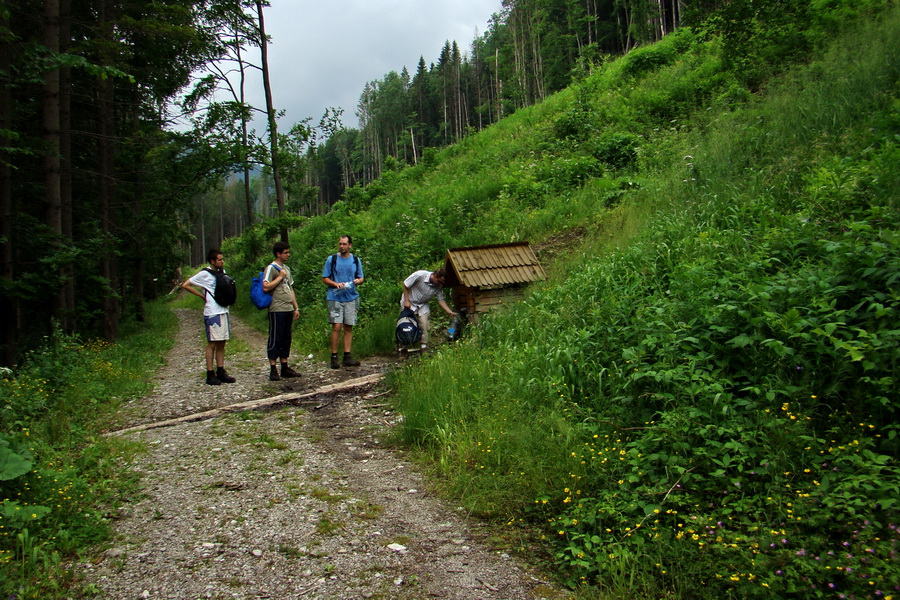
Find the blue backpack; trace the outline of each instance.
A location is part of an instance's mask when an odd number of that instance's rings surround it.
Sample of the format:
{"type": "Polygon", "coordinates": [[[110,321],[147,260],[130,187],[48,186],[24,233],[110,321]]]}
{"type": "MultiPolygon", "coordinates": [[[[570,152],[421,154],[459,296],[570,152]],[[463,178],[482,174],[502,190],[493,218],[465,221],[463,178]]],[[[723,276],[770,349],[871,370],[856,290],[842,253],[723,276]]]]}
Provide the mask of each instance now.
{"type": "MultiPolygon", "coordinates": [[[[250,299],[254,306],[261,310],[269,308],[272,302],[272,294],[264,291],[262,284],[264,276],[264,271],[261,271],[258,276],[252,278],[250,286],[250,299]]],[[[278,266],[273,264],[273,265],[278,271],[282,271],[278,266]]]]}

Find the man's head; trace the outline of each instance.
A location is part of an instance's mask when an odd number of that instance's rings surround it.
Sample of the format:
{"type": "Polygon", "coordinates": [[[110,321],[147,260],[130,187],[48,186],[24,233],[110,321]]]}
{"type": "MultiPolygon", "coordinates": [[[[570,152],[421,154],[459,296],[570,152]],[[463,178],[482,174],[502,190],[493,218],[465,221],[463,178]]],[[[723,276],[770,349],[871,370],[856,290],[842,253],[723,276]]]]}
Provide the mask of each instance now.
{"type": "Polygon", "coordinates": [[[274,244],[273,249],[273,254],[276,258],[280,258],[283,262],[288,259],[290,254],[290,247],[288,243],[283,241],[279,241],[274,244]]]}
{"type": "Polygon", "coordinates": [[[439,285],[444,283],[446,276],[446,271],[444,268],[440,268],[435,270],[430,277],[430,282],[433,284],[439,285]]]}
{"type": "Polygon", "coordinates": [[[210,264],[213,268],[220,269],[224,266],[224,259],[222,253],[219,249],[213,248],[208,251],[207,255],[207,259],[210,264]]]}
{"type": "Polygon", "coordinates": [[[349,235],[344,235],[339,238],[339,251],[342,256],[347,256],[350,252],[352,245],[352,237],[349,235]]]}

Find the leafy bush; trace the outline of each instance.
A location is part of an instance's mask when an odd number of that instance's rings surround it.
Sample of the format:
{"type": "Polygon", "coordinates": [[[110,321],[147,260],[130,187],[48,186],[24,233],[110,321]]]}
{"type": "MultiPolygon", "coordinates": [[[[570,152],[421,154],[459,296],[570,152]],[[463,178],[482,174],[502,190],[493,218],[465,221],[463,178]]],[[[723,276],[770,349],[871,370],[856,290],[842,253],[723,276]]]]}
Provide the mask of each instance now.
{"type": "MultiPolygon", "coordinates": [[[[900,265],[898,238],[896,52],[888,42],[897,28],[896,11],[800,74],[790,74],[756,103],[710,118],[688,109],[689,120],[664,131],[622,128],[641,143],[632,187],[617,210],[643,205],[659,209],[646,230],[627,245],[604,256],[576,252],[557,278],[536,288],[525,303],[491,314],[467,341],[396,377],[405,440],[431,455],[461,503],[473,512],[543,526],[570,584],[597,586],[613,596],[876,598],[896,593],[900,475],[896,385],[900,355],[897,282],[900,265]]],[[[574,121],[557,120],[555,141],[541,148],[546,156],[518,163],[515,180],[528,182],[527,214],[575,213],[568,205],[609,188],[593,179],[557,202],[535,186],[556,181],[541,159],[588,143],[565,131],[574,121]]],[[[652,79],[654,89],[633,92],[631,98],[674,97],[662,69],[652,79]]],[[[630,123],[652,123],[658,117],[632,113],[630,123]]],[[[641,111],[655,111],[653,102],[643,102],[641,111]]],[[[710,92],[701,102],[718,102],[710,92]]]]}
{"type": "Polygon", "coordinates": [[[96,341],[86,342],[57,332],[43,346],[30,353],[16,373],[6,373],[0,380],[0,592],[5,597],[60,597],[71,582],[71,575],[62,568],[63,557],[108,536],[108,510],[116,505],[122,493],[135,485],[135,475],[124,472],[122,457],[136,451],[133,446],[96,435],[110,423],[109,412],[120,399],[147,392],[148,384],[143,374],[161,363],[177,323],[168,309],[160,303],[149,304],[147,324],[125,324],[122,341],[117,345],[96,341]]]}

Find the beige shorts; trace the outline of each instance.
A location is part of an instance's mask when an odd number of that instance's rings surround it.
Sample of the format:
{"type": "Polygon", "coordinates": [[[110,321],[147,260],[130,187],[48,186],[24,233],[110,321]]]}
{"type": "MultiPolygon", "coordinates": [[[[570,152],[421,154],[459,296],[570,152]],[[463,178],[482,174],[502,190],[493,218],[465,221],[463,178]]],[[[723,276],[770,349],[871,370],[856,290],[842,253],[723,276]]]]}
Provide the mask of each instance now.
{"type": "Polygon", "coordinates": [[[356,325],[360,301],[359,297],[354,300],[347,302],[342,302],[330,300],[327,301],[329,323],[336,324],[343,324],[351,326],[356,325]]]}

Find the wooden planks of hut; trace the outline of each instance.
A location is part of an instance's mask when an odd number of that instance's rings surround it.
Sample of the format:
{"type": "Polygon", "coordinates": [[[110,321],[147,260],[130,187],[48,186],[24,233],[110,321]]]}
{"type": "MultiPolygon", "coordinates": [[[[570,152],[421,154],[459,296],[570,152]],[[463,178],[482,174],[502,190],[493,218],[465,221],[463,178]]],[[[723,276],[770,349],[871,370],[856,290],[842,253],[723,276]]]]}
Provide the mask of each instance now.
{"type": "Polygon", "coordinates": [[[479,316],[498,306],[521,300],[528,284],[545,279],[546,275],[528,242],[509,243],[449,249],[445,259],[446,278],[445,287],[453,287],[452,303],[456,310],[467,309],[470,323],[477,323],[479,316]]]}

